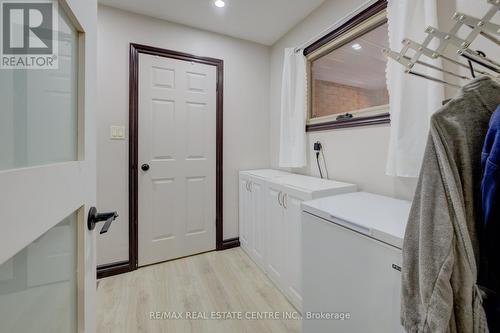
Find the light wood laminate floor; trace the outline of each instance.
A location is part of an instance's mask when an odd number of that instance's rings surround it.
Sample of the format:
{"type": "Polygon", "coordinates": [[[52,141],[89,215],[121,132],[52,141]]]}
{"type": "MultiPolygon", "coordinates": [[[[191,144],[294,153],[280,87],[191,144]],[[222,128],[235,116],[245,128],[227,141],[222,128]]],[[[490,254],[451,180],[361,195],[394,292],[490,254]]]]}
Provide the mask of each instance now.
{"type": "Polygon", "coordinates": [[[218,252],[211,252],[142,268],[133,272],[100,280],[97,293],[97,333],[171,332],[180,333],[202,333],[207,332],[222,333],[226,332],[235,333],[245,332],[260,333],[301,332],[301,320],[283,319],[283,312],[292,314],[296,311],[265,275],[240,248],[218,252]],[[230,319],[223,320],[203,319],[192,320],[184,319],[150,319],[150,312],[179,312],[185,318],[188,311],[199,317],[213,317],[212,311],[221,315],[230,312],[240,312],[244,320],[230,319]],[[278,312],[282,319],[256,320],[249,320],[254,312],[278,312]]]}

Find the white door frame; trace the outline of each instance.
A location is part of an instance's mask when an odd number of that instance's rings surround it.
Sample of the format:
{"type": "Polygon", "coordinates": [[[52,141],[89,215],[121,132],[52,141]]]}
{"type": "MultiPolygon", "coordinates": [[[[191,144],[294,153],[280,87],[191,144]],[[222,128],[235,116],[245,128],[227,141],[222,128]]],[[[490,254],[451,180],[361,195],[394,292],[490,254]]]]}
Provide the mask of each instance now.
{"type": "MultiPolygon", "coordinates": [[[[202,57],[180,52],[132,43],[130,45],[129,90],[129,210],[129,271],[137,269],[138,265],[138,152],[138,116],[139,108],[138,104],[139,58],[140,53],[211,65],[216,67],[216,85],[217,89],[216,96],[216,213],[216,250],[222,250],[240,245],[238,238],[223,240],[223,120],[223,60],[206,57],[202,57]]],[[[114,275],[112,271],[110,275],[114,275]]]]}
{"type": "Polygon", "coordinates": [[[95,310],[96,276],[95,233],[87,229],[87,216],[89,209],[96,203],[96,135],[95,112],[96,106],[97,26],[97,2],[93,0],[59,0],[58,4],[64,9],[79,33],[78,105],[78,161],[73,161],[0,171],[0,264],[5,262],[71,214],[77,211],[77,245],[78,333],[95,332],[96,328],[95,310]]]}

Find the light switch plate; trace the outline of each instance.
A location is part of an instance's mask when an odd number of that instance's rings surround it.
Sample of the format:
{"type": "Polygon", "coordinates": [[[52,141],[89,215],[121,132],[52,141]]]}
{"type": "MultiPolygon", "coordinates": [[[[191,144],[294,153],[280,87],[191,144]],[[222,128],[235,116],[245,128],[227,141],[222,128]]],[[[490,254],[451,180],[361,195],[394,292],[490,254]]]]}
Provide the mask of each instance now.
{"type": "Polygon", "coordinates": [[[115,140],[124,140],[125,138],[125,127],[123,126],[111,126],[110,129],[110,139],[115,140]]]}

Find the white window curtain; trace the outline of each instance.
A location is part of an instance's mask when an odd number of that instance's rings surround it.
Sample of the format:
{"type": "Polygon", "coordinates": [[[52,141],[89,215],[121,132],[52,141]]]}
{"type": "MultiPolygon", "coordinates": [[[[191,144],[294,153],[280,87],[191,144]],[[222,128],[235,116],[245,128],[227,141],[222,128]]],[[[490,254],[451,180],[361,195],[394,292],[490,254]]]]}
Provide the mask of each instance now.
{"type": "MultiPolygon", "coordinates": [[[[434,112],[440,108],[444,97],[444,85],[403,73],[405,68],[396,62],[389,59],[387,67],[387,82],[390,98],[391,128],[388,159],[386,173],[391,176],[410,177],[418,177],[422,161],[428,134],[430,118],[434,112]]],[[[438,27],[437,4],[439,0],[388,0],[388,10],[389,47],[395,51],[400,51],[402,46],[401,42],[406,37],[421,43],[425,37],[425,28],[429,26],[438,27]]],[[[440,72],[420,66],[416,70],[437,77],[442,77],[440,72]]],[[[440,60],[433,61],[426,59],[426,61],[440,67],[442,65],[440,60]]]]}
{"type": "Polygon", "coordinates": [[[305,131],[306,119],[306,105],[307,83],[306,60],[301,51],[297,52],[292,48],[286,48],[284,54],[281,99],[280,143],[279,163],[279,167],[296,168],[307,166],[306,155],[306,135],[305,131]]]}

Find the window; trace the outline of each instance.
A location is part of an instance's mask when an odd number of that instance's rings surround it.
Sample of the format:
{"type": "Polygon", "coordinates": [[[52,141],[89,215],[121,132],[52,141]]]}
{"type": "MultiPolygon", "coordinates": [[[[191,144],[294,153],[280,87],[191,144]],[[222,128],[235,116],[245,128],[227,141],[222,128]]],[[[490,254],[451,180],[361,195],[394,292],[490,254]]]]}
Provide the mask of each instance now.
{"type": "Polygon", "coordinates": [[[308,61],[309,82],[308,103],[308,130],[319,130],[384,123],[389,122],[388,106],[389,98],[386,82],[386,70],[387,58],[381,51],[388,46],[388,33],[385,1],[380,1],[309,47],[304,52],[308,61]]]}

